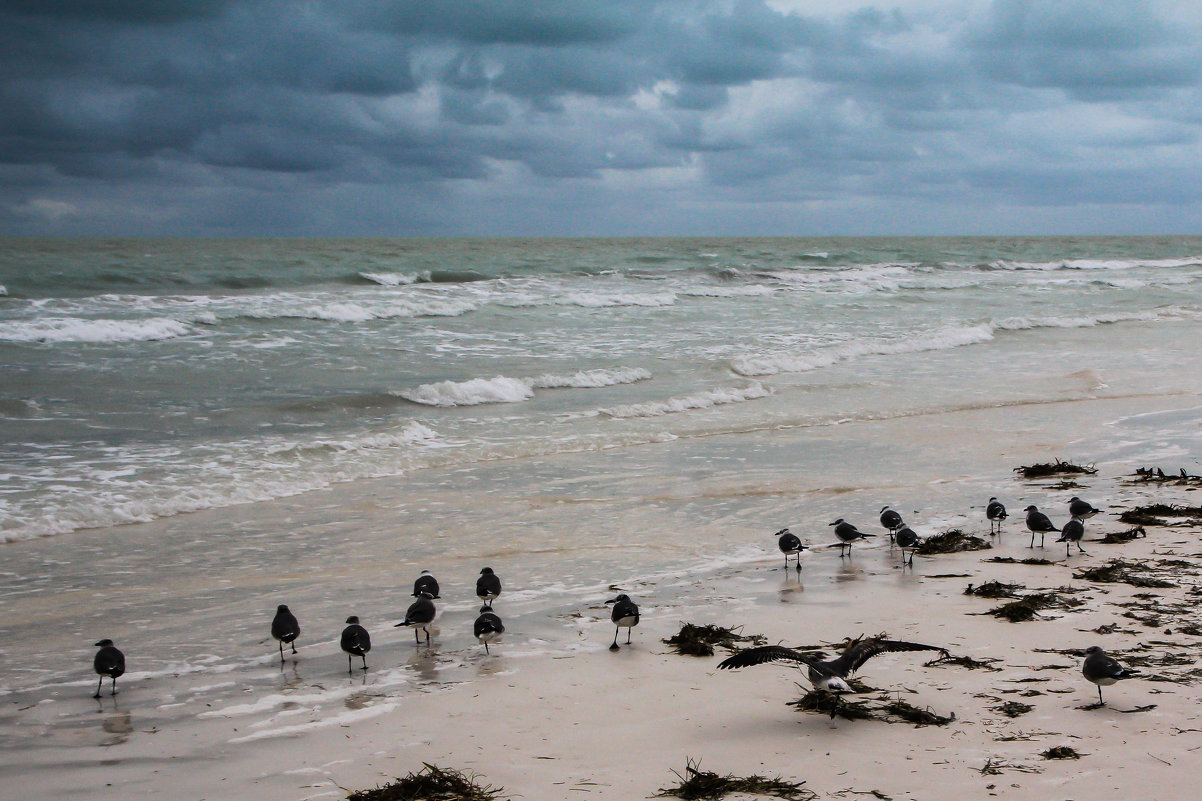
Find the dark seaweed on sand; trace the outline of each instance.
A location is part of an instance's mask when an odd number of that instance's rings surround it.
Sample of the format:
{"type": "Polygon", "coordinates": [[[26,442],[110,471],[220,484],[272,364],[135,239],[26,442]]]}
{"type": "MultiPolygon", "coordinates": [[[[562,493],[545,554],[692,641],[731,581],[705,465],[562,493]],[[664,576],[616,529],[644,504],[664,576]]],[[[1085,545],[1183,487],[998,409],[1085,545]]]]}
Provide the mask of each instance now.
{"type": "Polygon", "coordinates": [[[1184,524],[1189,525],[1202,525],[1202,507],[1156,503],[1127,510],[1120,514],[1119,518],[1122,522],[1137,526],[1153,525],[1158,526],[1168,526],[1173,525],[1164,517],[1188,518],[1184,524]]]}
{"type": "Polygon", "coordinates": [[[1012,557],[994,557],[983,561],[999,564],[1017,564],[1041,566],[1055,564],[1051,561],[1043,558],[1029,558],[1018,560],[1012,557]]]}
{"type": "Polygon", "coordinates": [[[1068,746],[1058,746],[1049,749],[1039,754],[1045,759],[1051,760],[1056,759],[1079,759],[1082,755],[1074,749],[1068,746]]]}
{"type": "Polygon", "coordinates": [[[832,718],[837,716],[850,720],[867,719],[894,722],[902,721],[912,723],[917,726],[932,725],[945,725],[954,720],[954,716],[945,717],[926,709],[916,707],[901,699],[877,699],[878,703],[873,704],[866,701],[850,700],[841,695],[822,690],[815,689],[808,692],[798,700],[788,703],[804,712],[811,712],[825,714],[832,718]]]}
{"type": "Polygon", "coordinates": [[[1006,583],[994,580],[977,586],[969,583],[964,594],[993,599],[1002,598],[1017,598],[1019,590],[1025,589],[1025,585],[1014,583],[1006,583]]]}
{"type": "Polygon", "coordinates": [[[1052,590],[1023,596],[1008,603],[987,611],[986,614],[1005,619],[1013,623],[1029,621],[1039,616],[1041,610],[1051,608],[1059,608],[1063,609],[1081,605],[1082,602],[1064,598],[1052,590]]]}
{"type": "Polygon", "coordinates": [[[802,786],[804,782],[799,783],[789,782],[780,778],[770,779],[756,775],[745,777],[737,777],[730,774],[723,776],[713,772],[700,770],[699,763],[688,759],[684,774],[673,771],[680,781],[678,786],[661,790],[656,797],[672,796],[688,800],[719,799],[730,793],[749,794],[775,797],[795,801],[811,801],[817,797],[816,793],[802,786]]]}
{"type": "Polygon", "coordinates": [[[1135,587],[1156,588],[1171,588],[1178,585],[1163,579],[1153,578],[1146,574],[1154,568],[1120,559],[1114,559],[1104,565],[1084,569],[1078,573],[1074,573],[1074,578],[1088,580],[1101,583],[1124,583],[1135,587]]]}
{"type": "Polygon", "coordinates": [[[740,643],[749,642],[757,645],[766,643],[766,639],[761,635],[743,635],[739,633],[741,626],[731,629],[713,625],[697,625],[685,622],[678,633],[662,641],[673,647],[678,654],[697,656],[713,656],[715,644],[732,650],[740,643]]]}
{"type": "Polygon", "coordinates": [[[1184,468],[1180,468],[1179,472],[1166,474],[1162,468],[1138,468],[1130,483],[1170,483],[1178,485],[1202,485],[1202,476],[1188,474],[1184,468]]]}
{"type": "Polygon", "coordinates": [[[952,529],[927,538],[915,549],[915,553],[922,555],[942,554],[987,549],[992,547],[989,543],[980,538],[968,535],[957,529],[952,529]]]}
{"type": "Polygon", "coordinates": [[[993,658],[979,660],[966,656],[959,656],[943,655],[924,664],[924,667],[935,667],[950,666],[963,667],[970,670],[983,669],[996,672],[1002,669],[992,666],[1002,660],[993,658]]]}
{"type": "Polygon", "coordinates": [[[1143,526],[1137,526],[1125,532],[1111,532],[1106,534],[1100,541],[1104,544],[1123,544],[1138,538],[1147,536],[1146,532],[1143,526]]]}
{"type": "Polygon", "coordinates": [[[1014,468],[1014,472],[1018,473],[1023,479],[1031,479],[1064,474],[1095,474],[1098,470],[1091,466],[1081,466],[1056,459],[1054,463],[1040,463],[1014,468]]]}
{"type": "Polygon", "coordinates": [[[422,770],[373,789],[353,792],[348,795],[348,801],[492,801],[500,798],[501,789],[478,785],[474,777],[452,769],[444,769],[424,762],[422,770]]]}
{"type": "Polygon", "coordinates": [[[1015,718],[1027,713],[1034,709],[1033,705],[1015,701],[1006,701],[993,709],[1011,718],[1015,718]]]}

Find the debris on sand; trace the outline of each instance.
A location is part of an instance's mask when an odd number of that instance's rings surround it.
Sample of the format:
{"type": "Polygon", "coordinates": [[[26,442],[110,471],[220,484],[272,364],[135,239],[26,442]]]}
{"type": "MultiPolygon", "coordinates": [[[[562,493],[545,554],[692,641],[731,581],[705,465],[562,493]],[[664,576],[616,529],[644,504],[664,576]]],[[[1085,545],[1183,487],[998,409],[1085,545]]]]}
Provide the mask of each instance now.
{"type": "Polygon", "coordinates": [[[927,555],[953,553],[986,549],[992,548],[991,544],[980,538],[968,535],[957,529],[952,529],[926,538],[914,551],[919,555],[927,555]]]}
{"type": "Polygon", "coordinates": [[[1137,526],[1159,526],[1186,525],[1193,526],[1202,525],[1202,507],[1158,503],[1128,509],[1119,515],[1119,521],[1137,526]],[[1185,518],[1181,522],[1173,523],[1165,519],[1166,517],[1179,518],[1185,518]]]}
{"type": "Polygon", "coordinates": [[[804,782],[796,783],[786,781],[780,778],[769,779],[756,775],[741,777],[730,775],[722,776],[716,773],[700,770],[700,763],[687,759],[684,774],[672,771],[681,780],[678,786],[661,790],[656,797],[672,796],[686,800],[719,799],[731,793],[777,797],[789,801],[811,801],[817,798],[817,794],[803,786],[804,782]]]}
{"type": "Polygon", "coordinates": [[[965,590],[965,594],[994,599],[1001,598],[1017,598],[1019,590],[1025,589],[1025,585],[1014,583],[1006,583],[994,580],[975,587],[970,583],[965,590]]]}
{"type": "Polygon", "coordinates": [[[1029,712],[1034,709],[1033,705],[1015,701],[1008,701],[992,708],[996,711],[1011,718],[1016,718],[1029,712]]]}
{"type": "Polygon", "coordinates": [[[696,656],[712,656],[716,645],[732,650],[740,643],[751,643],[755,645],[764,645],[767,639],[761,635],[744,635],[740,633],[742,627],[729,628],[713,625],[697,625],[689,623],[683,623],[678,633],[662,641],[666,644],[671,645],[678,654],[696,656]]]}
{"type": "Polygon", "coordinates": [[[1202,476],[1188,474],[1184,468],[1180,468],[1178,473],[1167,473],[1161,468],[1138,468],[1130,481],[1134,483],[1169,483],[1177,485],[1202,485],[1202,476]]]}
{"type": "Polygon", "coordinates": [[[1142,525],[1138,525],[1133,528],[1124,532],[1109,532],[1099,541],[1104,544],[1122,544],[1127,543],[1137,538],[1146,537],[1146,531],[1142,525]]]}
{"type": "Polygon", "coordinates": [[[1018,560],[1012,557],[994,557],[983,561],[999,564],[1017,564],[1037,566],[1042,566],[1055,564],[1051,561],[1043,558],[1029,558],[1018,560]]]}
{"type": "Polygon", "coordinates": [[[943,655],[924,664],[924,667],[955,666],[972,670],[983,669],[996,672],[1002,669],[992,666],[1002,660],[994,658],[979,660],[966,656],[959,656],[943,655]]]}
{"type": "Polygon", "coordinates": [[[1048,760],[1061,759],[1079,759],[1083,755],[1068,746],[1057,746],[1040,753],[1043,758],[1048,760]]]}
{"type": "Polygon", "coordinates": [[[501,790],[479,785],[473,777],[452,769],[444,769],[424,762],[422,770],[373,789],[353,792],[348,795],[348,801],[492,801],[499,798],[501,790]]]}
{"type": "Polygon", "coordinates": [[[1120,559],[1114,559],[1103,565],[1084,569],[1072,577],[1102,583],[1124,583],[1135,587],[1154,588],[1172,588],[1178,585],[1163,579],[1154,578],[1147,575],[1154,568],[1120,559]]]}
{"type": "Polygon", "coordinates": [[[1023,479],[1032,479],[1065,474],[1095,474],[1098,470],[1091,465],[1081,466],[1056,459],[1054,463],[1040,463],[1014,468],[1014,472],[1018,473],[1023,479]]]}
{"type": "Polygon", "coordinates": [[[816,689],[808,692],[800,699],[788,703],[802,711],[826,714],[833,718],[837,716],[850,720],[865,719],[880,720],[886,722],[908,722],[917,726],[934,725],[946,725],[955,719],[954,715],[944,717],[926,709],[916,707],[899,698],[895,699],[885,696],[879,697],[872,702],[848,699],[842,695],[816,689]]]}
{"type": "Polygon", "coordinates": [[[1032,593],[983,613],[1005,619],[1013,623],[1029,621],[1038,617],[1041,610],[1052,608],[1067,609],[1082,605],[1082,601],[1062,597],[1056,591],[1043,591],[1045,592],[1032,593]]]}

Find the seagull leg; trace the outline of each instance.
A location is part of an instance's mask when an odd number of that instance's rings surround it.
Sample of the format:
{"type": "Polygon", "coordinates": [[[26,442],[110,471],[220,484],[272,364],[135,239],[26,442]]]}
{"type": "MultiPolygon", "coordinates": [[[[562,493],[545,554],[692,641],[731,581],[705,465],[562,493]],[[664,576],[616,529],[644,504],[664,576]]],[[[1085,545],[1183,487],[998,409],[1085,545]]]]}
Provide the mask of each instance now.
{"type": "Polygon", "coordinates": [[[484,643],[486,650],[486,656],[490,653],[489,649],[489,645],[487,641],[484,642],[484,643]]]}
{"type": "Polygon", "coordinates": [[[281,664],[285,663],[285,660],[282,648],[283,644],[282,639],[279,643],[279,651],[281,664]]]}
{"type": "Polygon", "coordinates": [[[295,645],[295,641],[294,641],[290,643],[292,651],[291,650],[292,654],[296,654],[298,653],[295,645]]]}
{"type": "Polygon", "coordinates": [[[617,651],[620,647],[617,642],[619,628],[615,626],[615,635],[613,643],[611,645],[609,650],[613,651],[617,651]]]}
{"type": "Polygon", "coordinates": [[[368,668],[366,664],[366,658],[364,653],[361,657],[363,662],[362,667],[362,668],[365,672],[368,668]]]}
{"type": "Polygon", "coordinates": [[[353,675],[352,660],[352,655],[348,653],[348,675],[353,675]]]}
{"type": "Polygon", "coordinates": [[[116,687],[116,678],[115,675],[112,679],[111,695],[114,696],[119,693],[116,687]]]}
{"type": "Polygon", "coordinates": [[[93,697],[96,698],[101,698],[101,688],[103,679],[102,675],[98,680],[97,689],[93,697]]]}
{"type": "Polygon", "coordinates": [[[1102,698],[1102,694],[1101,687],[1102,686],[1098,685],[1099,703],[1100,706],[1104,706],[1105,704],[1102,698]]]}
{"type": "Polygon", "coordinates": [[[627,644],[631,644],[631,639],[632,627],[628,627],[628,635],[627,644]]]}

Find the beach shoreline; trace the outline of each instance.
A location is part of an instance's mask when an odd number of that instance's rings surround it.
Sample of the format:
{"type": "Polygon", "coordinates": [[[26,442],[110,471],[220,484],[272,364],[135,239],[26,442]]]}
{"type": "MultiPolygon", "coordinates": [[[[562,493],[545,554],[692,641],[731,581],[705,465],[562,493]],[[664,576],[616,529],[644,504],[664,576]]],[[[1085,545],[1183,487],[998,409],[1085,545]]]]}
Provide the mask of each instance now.
{"type": "MultiPolygon", "coordinates": [[[[1147,536],[1119,546],[1095,543],[1101,532],[1125,529],[1112,515],[1151,499],[1197,504],[1194,489],[1128,483],[1140,463],[1124,436],[1078,490],[1016,479],[1012,466],[1059,457],[1088,462],[1099,427],[1139,415],[1181,427],[1178,410],[1196,408],[1197,398],[1186,392],[1157,399],[1101,399],[855,423],[817,431],[761,432],[705,445],[705,468],[678,476],[648,476],[638,450],[522,464],[532,477],[559,472],[563,483],[534,481],[521,497],[462,496],[466,521],[492,519],[498,544],[507,527],[564,519],[564,503],[584,511],[593,526],[665,527],[672,532],[664,565],[689,565],[691,546],[722,553],[691,557],[697,571],[644,571],[636,556],[597,549],[597,575],[559,576],[567,589],[548,595],[516,571],[523,559],[552,571],[551,555],[488,553],[513,590],[495,602],[509,629],[487,657],[465,630],[477,605],[465,575],[444,583],[445,610],[429,651],[376,614],[371,671],[348,678],[332,631],[307,638],[281,671],[260,619],[245,620],[247,608],[289,586],[339,598],[356,592],[355,571],[380,558],[379,545],[343,543],[338,534],[358,521],[356,509],[397,502],[368,482],[259,509],[214,510],[204,516],[255,532],[287,523],[310,533],[324,521],[330,541],[299,562],[294,576],[264,576],[230,563],[213,593],[177,588],[168,605],[211,598],[206,620],[244,625],[242,662],[197,656],[147,673],[132,666],[119,696],[92,701],[85,649],[68,684],[9,692],[2,720],[4,797],[296,799],[338,798],[433,764],[474,774],[513,798],[645,798],[674,783],[690,761],[721,774],[783,776],[829,798],[844,790],[906,798],[1112,796],[1155,788],[1162,798],[1189,790],[1193,751],[1202,746],[1196,711],[1201,694],[1185,665],[1155,670],[1174,681],[1134,679],[1106,689],[1107,707],[1084,711],[1097,692],[1080,674],[1080,658],[1054,652],[1100,644],[1111,651],[1198,656],[1202,639],[1166,632],[1187,622],[1150,626],[1123,616],[1140,592],[1152,592],[1167,609],[1189,605],[1202,561],[1194,529],[1150,527],[1147,536]],[[998,671],[929,666],[924,655],[890,654],[873,659],[859,672],[871,686],[956,719],[945,727],[833,719],[792,710],[803,675],[778,664],[718,673],[718,659],[677,656],[662,642],[686,622],[734,627],[792,646],[879,633],[948,648],[954,655],[997,661],[998,671]],[[921,557],[905,569],[871,515],[886,498],[924,535],[953,526],[989,539],[982,506],[990,493],[1004,497],[1013,515],[991,551],[921,557]],[[1079,493],[1105,508],[1087,527],[1084,557],[1047,542],[1045,567],[983,562],[992,556],[1030,557],[1020,509],[1034,499],[1061,523],[1066,496],[1079,493]],[[1022,583],[1030,591],[1072,586],[1084,605],[1016,624],[981,615],[997,603],[964,595],[965,586],[991,580],[1022,583]],[[1075,570],[1119,557],[1137,562],[1181,561],[1179,587],[1151,591],[1072,578],[1075,570]],[[779,465],[799,446],[851,454],[828,475],[792,486],[779,465]],[[799,502],[807,507],[796,530],[810,546],[800,577],[783,565],[770,533],[799,502]],[[608,653],[613,631],[604,602],[620,589],[643,605],[632,646],[608,653]],[[859,526],[880,536],[841,560],[826,525],[840,508],[855,510],[859,526]],[[1001,701],[1020,698],[1034,709],[1013,720],[994,710],[1001,701]],[[1080,760],[1046,761],[1038,753],[1065,744],[1084,755],[1080,760]]],[[[121,536],[132,549],[150,528],[195,536],[203,521],[188,517],[116,530],[69,535],[101,553],[121,536]]],[[[398,574],[377,606],[402,610],[419,564],[396,560],[361,582],[368,596],[381,593],[386,575],[398,574]]],[[[40,613],[61,620],[98,599],[80,596],[23,608],[25,626],[40,613]]],[[[475,538],[434,568],[474,564],[475,538]]],[[[127,641],[174,622],[150,618],[124,631],[127,641]]],[[[663,443],[689,465],[696,443],[663,443]]],[[[199,624],[194,616],[178,624],[180,638],[199,624]]],[[[433,491],[419,502],[434,507],[447,499],[433,491]]],[[[45,554],[39,543],[17,543],[25,552],[45,554]]]]}

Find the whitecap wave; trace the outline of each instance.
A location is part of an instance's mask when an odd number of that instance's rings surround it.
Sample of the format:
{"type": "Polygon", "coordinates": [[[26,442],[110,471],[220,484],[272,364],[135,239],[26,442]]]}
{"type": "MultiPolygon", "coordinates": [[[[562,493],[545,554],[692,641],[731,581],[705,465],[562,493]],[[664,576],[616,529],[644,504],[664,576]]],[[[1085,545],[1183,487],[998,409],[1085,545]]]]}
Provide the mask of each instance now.
{"type": "Polygon", "coordinates": [[[1202,265],[1202,256],[1172,259],[1074,259],[1043,262],[1023,262],[999,260],[986,265],[988,269],[1017,271],[1095,270],[1124,270],[1140,268],[1168,268],[1198,266],[1202,265]]]}
{"type": "Polygon", "coordinates": [[[672,292],[652,293],[592,293],[574,292],[562,296],[560,300],[561,304],[578,306],[586,308],[598,308],[627,306],[644,307],[661,307],[674,305],[676,301],[676,294],[672,292]]]}
{"type": "Polygon", "coordinates": [[[136,320],[90,319],[68,317],[42,319],[34,321],[8,321],[0,323],[0,341],[20,343],[116,343],[163,340],[185,336],[192,333],[192,328],[186,323],[171,318],[156,318],[136,320]]]}
{"type": "Polygon", "coordinates": [[[568,375],[545,374],[524,380],[533,388],[596,388],[633,383],[651,378],[651,372],[641,368],[619,368],[615,369],[598,369],[581,371],[568,375]]]}
{"type": "Polygon", "coordinates": [[[577,388],[596,388],[633,383],[651,378],[651,373],[643,368],[589,369],[566,375],[546,374],[528,378],[515,378],[498,375],[492,378],[477,378],[459,382],[447,381],[421,385],[414,389],[398,390],[391,394],[419,404],[443,407],[469,406],[499,403],[519,403],[534,398],[534,389],[577,388]]]}
{"type": "Polygon", "coordinates": [[[756,381],[751,384],[743,387],[720,388],[666,400],[624,405],[600,409],[598,413],[615,418],[656,417],[671,414],[710,408],[717,406],[744,402],[766,397],[772,394],[771,390],[756,381]]]}
{"type": "Polygon", "coordinates": [[[429,274],[412,274],[392,273],[370,272],[359,272],[358,276],[370,282],[389,287],[414,284],[422,280],[429,280],[429,274]]]}

